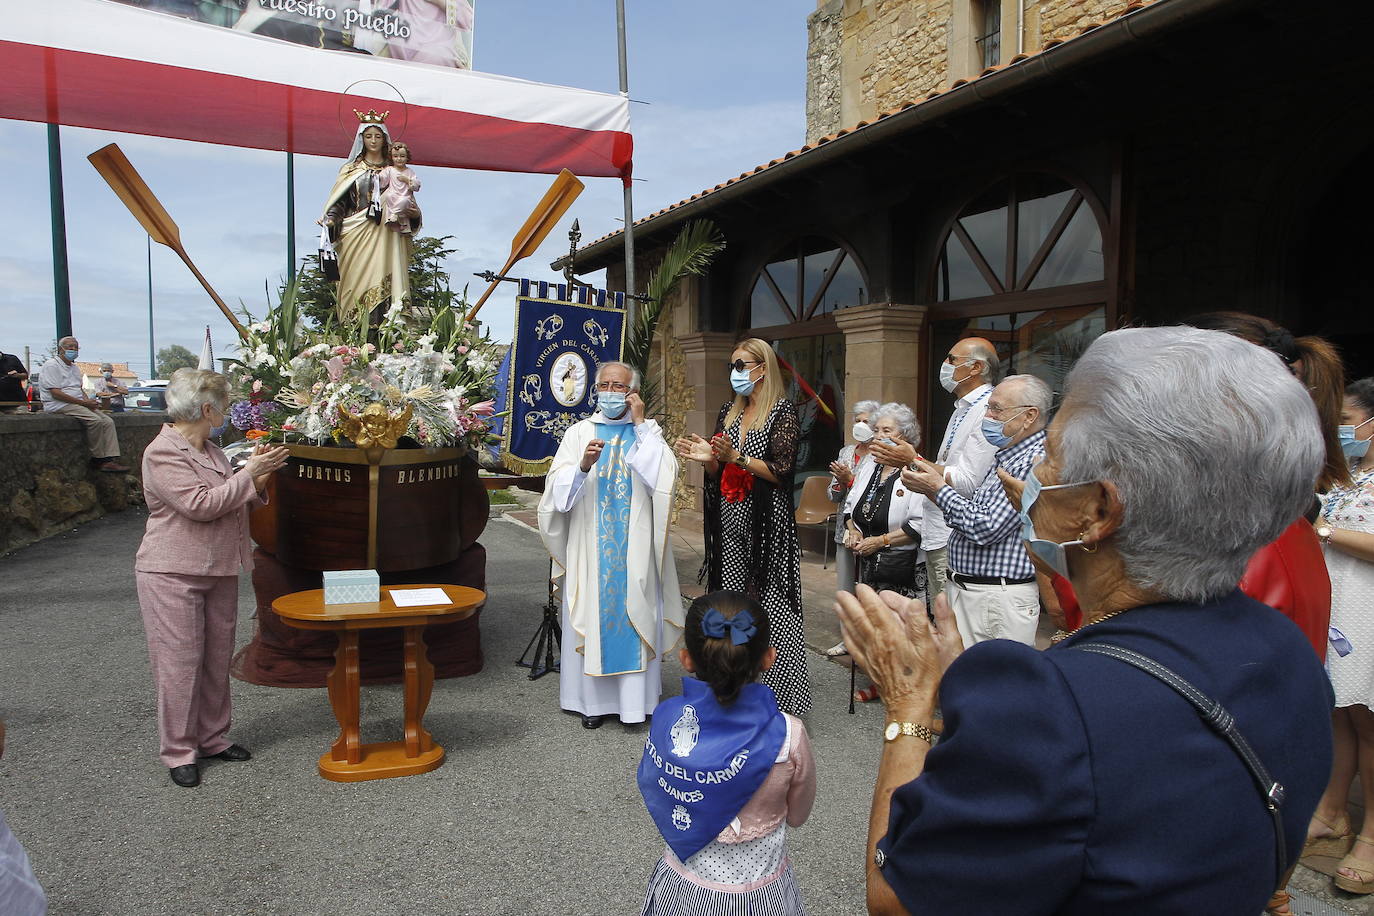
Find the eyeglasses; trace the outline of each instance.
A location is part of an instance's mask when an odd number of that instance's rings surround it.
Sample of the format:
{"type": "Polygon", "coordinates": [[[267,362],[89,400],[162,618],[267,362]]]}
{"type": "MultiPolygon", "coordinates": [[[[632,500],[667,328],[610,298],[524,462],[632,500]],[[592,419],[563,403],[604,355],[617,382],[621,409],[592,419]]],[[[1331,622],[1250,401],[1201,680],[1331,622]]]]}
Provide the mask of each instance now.
{"type": "Polygon", "coordinates": [[[728,362],[727,366],[734,371],[740,372],[745,371],[747,366],[760,365],[764,361],[758,360],[751,360],[737,359],[732,362],[728,362]]]}
{"type": "Polygon", "coordinates": [[[1000,415],[1007,411],[1020,409],[1022,410],[1031,408],[1034,405],[1019,405],[1001,406],[988,403],[985,413],[1000,415]]]}
{"type": "Polygon", "coordinates": [[[629,386],[618,382],[597,382],[594,389],[599,392],[627,392],[631,390],[629,386]]]}

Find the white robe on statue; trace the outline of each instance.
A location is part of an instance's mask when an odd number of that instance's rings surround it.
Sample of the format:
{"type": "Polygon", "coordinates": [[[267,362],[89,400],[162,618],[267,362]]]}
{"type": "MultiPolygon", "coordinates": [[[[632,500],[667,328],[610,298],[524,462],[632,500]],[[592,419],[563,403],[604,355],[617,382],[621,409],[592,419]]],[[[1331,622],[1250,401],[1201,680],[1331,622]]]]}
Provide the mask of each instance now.
{"type": "Polygon", "coordinates": [[[599,413],[568,428],[548,472],[538,514],[541,536],[555,563],[555,577],[562,576],[561,708],[589,716],[616,715],[625,723],[643,722],[657,704],[661,693],[661,658],[679,639],[685,618],[668,531],[678,463],[655,420],[647,419],[633,428],[634,441],[621,455],[609,443],[589,474],[579,468],[588,443],[597,436],[596,424],[629,426],[629,410],[620,421],[608,420],[599,413]],[[600,487],[611,482],[617,469],[631,480],[627,537],[622,549],[626,557],[626,612],[639,640],[638,662],[622,673],[603,672],[601,645],[601,583],[599,558],[606,529],[599,517],[600,487]]]}

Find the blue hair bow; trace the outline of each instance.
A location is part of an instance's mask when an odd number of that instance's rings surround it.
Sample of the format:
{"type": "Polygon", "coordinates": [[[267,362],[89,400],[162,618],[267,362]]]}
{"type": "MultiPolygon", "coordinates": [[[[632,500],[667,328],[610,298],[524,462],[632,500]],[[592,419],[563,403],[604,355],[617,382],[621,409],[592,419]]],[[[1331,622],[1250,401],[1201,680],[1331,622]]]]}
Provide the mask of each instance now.
{"type": "Polygon", "coordinates": [[[729,633],[732,644],[738,646],[750,640],[757,631],[752,614],[748,609],[742,610],[733,617],[727,618],[715,608],[709,608],[703,616],[701,625],[703,633],[710,638],[723,638],[729,633]]]}

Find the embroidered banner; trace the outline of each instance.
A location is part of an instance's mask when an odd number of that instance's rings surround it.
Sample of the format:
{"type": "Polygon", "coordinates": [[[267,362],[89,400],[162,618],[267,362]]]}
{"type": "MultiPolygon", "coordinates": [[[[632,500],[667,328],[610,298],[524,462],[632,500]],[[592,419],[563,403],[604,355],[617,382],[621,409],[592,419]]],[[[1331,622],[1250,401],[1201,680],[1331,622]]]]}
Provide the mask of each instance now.
{"type": "Polygon", "coordinates": [[[545,474],[565,431],[573,424],[590,416],[593,410],[594,374],[597,364],[621,359],[624,335],[624,294],[578,287],[578,302],[561,301],[565,286],[522,280],[515,310],[515,330],[510,355],[510,371],[504,399],[512,412],[504,426],[501,460],[508,469],[524,474],[545,474]]]}

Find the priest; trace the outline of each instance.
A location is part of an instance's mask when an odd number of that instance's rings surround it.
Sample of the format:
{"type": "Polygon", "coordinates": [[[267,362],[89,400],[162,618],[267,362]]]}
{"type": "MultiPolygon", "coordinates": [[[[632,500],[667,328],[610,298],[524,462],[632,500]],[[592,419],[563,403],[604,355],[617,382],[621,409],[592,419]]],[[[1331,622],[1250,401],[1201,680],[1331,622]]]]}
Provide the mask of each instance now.
{"type": "Polygon", "coordinates": [[[562,576],[562,635],[560,701],[563,709],[582,715],[582,725],[592,730],[614,715],[627,724],[643,722],[660,699],[662,658],[680,637],[684,616],[668,529],[678,464],[655,419],[645,419],[638,371],[623,362],[601,363],[595,376],[596,412],[568,429],[550,467],[539,509],[540,534],[555,562],[555,576],[562,576]]]}

